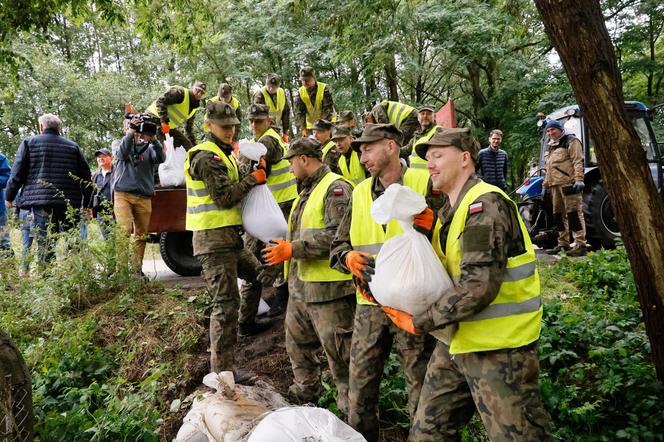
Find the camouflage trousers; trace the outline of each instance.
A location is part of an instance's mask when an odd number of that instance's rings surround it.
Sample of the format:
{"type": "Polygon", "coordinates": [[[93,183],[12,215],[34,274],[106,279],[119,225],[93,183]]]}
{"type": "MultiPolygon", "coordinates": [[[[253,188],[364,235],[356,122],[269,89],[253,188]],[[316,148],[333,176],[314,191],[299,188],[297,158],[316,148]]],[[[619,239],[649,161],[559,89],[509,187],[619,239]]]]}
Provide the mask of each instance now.
{"type": "Polygon", "coordinates": [[[410,432],[409,441],[461,441],[459,429],[466,425],[477,409],[491,441],[551,441],[550,418],[544,407],[538,387],[539,363],[536,344],[514,349],[449,355],[449,346],[438,342],[428,365],[415,419],[410,432]]]}
{"type": "Polygon", "coordinates": [[[0,440],[23,441],[33,441],[32,433],[34,421],[30,372],[23,359],[20,352],[12,340],[7,334],[0,330],[0,440]]]}
{"type": "Polygon", "coordinates": [[[349,404],[348,423],[370,442],[377,441],[379,433],[379,420],[378,416],[379,390],[385,362],[394,343],[406,380],[406,388],[408,396],[408,408],[411,419],[414,417],[429,359],[435,345],[435,339],[430,335],[414,336],[397,328],[377,306],[357,304],[351,348],[349,375],[349,404]]]}
{"type": "Polygon", "coordinates": [[[320,376],[320,365],[319,355],[322,348],[326,356],[331,373],[338,390],[337,403],[338,409],[344,413],[348,414],[348,382],[350,351],[355,307],[354,294],[342,298],[324,302],[308,303],[301,299],[293,297],[288,303],[285,320],[285,341],[292,368],[294,379],[290,390],[304,402],[316,402],[322,390],[320,376]]]}
{"type": "Polygon", "coordinates": [[[570,246],[569,233],[571,229],[575,242],[579,245],[586,246],[586,234],[585,223],[582,200],[582,193],[578,193],[569,195],[565,195],[563,191],[564,186],[550,186],[552,200],[554,219],[558,232],[558,244],[562,246],[570,246]]]}
{"type": "Polygon", "coordinates": [[[260,283],[254,282],[251,290],[240,296],[238,288],[237,278],[255,282],[258,272],[259,264],[255,257],[245,249],[198,255],[197,257],[202,266],[203,274],[211,301],[210,326],[210,352],[211,370],[217,372],[233,369],[238,323],[249,323],[254,321],[258,308],[262,288],[260,283]]]}

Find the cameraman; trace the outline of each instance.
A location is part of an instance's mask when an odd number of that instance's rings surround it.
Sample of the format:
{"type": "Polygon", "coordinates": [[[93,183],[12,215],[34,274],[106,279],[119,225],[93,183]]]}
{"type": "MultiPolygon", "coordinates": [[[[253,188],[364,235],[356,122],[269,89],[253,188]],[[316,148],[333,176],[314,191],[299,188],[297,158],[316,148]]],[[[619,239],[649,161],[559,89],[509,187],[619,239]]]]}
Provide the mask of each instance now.
{"type": "Polygon", "coordinates": [[[165,162],[165,154],[162,145],[155,138],[158,122],[149,115],[142,114],[132,116],[128,129],[117,150],[114,154],[116,161],[112,181],[112,189],[114,197],[114,209],[117,223],[127,236],[133,232],[133,238],[134,248],[131,262],[136,272],[142,274],[142,263],[145,249],[147,232],[152,209],[151,198],[154,192],[154,181],[153,170],[155,165],[165,162]]]}

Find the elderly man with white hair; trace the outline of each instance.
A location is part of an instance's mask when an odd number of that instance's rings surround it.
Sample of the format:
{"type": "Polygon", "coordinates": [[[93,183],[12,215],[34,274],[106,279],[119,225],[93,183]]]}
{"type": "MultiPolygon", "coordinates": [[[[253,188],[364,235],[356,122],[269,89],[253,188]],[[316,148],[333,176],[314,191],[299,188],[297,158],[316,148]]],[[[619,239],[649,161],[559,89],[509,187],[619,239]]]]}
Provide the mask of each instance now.
{"type": "Polygon", "coordinates": [[[76,229],[79,223],[79,211],[75,211],[75,216],[67,216],[67,208],[70,206],[77,209],[88,206],[92,191],[90,184],[91,171],[78,144],[62,136],[62,121],[55,114],[45,114],[39,117],[39,134],[24,139],[19,146],[6,190],[5,203],[7,207],[11,207],[21,188],[21,208],[30,210],[34,217],[34,224],[37,228],[38,256],[40,263],[46,263],[54,257],[53,244],[46,236],[49,231],[55,232],[76,229]]]}

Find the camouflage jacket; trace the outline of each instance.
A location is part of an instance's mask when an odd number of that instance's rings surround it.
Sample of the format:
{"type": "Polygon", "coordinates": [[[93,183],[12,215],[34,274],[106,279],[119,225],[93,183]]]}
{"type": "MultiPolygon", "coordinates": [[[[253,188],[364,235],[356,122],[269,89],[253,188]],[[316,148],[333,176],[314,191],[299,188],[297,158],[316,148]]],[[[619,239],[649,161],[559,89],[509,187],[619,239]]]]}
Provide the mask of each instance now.
{"type": "MultiPolygon", "coordinates": [[[[238,205],[247,194],[256,184],[256,179],[251,174],[241,175],[239,183],[231,181],[228,175],[228,170],[223,161],[215,159],[216,155],[212,152],[204,150],[194,152],[190,160],[189,172],[193,179],[203,181],[207,190],[214,201],[221,208],[231,208],[238,205]]],[[[243,241],[241,237],[241,226],[229,226],[209,230],[195,231],[193,235],[193,245],[194,255],[243,249],[243,241]]],[[[225,144],[216,138],[212,133],[207,133],[207,139],[214,142],[229,158],[232,154],[232,146],[225,144]]]]}
{"type": "MultiPolygon", "coordinates": [[[[167,108],[170,105],[181,103],[183,102],[185,94],[185,88],[178,86],[173,86],[163,94],[156,100],[156,105],[159,117],[161,122],[168,122],[169,120],[167,108]]],[[[195,118],[195,115],[186,121],[185,131],[187,138],[191,141],[192,145],[196,145],[196,141],[193,132],[193,126],[195,118]]],[[[189,112],[199,107],[201,102],[194,97],[190,92],[189,96],[190,103],[189,108],[189,112]]]]}
{"type": "MultiPolygon", "coordinates": [[[[325,86],[322,104],[322,112],[321,119],[331,121],[334,111],[334,104],[332,95],[329,86],[325,86]]],[[[294,110],[295,114],[295,123],[298,128],[301,129],[306,127],[306,117],[307,111],[306,106],[299,96],[298,94],[295,100],[294,110]]],[[[313,87],[307,90],[312,104],[315,103],[318,84],[318,82],[316,82],[313,87]]]]}
{"type": "MultiPolygon", "coordinates": [[[[352,201],[347,206],[343,217],[338,227],[336,235],[332,244],[332,249],[330,255],[330,266],[345,273],[351,273],[346,266],[345,259],[347,253],[353,249],[350,239],[350,230],[352,219],[352,201]]],[[[427,204],[434,212],[444,204],[448,200],[445,195],[433,191],[431,187],[431,182],[429,181],[428,189],[426,198],[427,204]]],[[[372,180],[372,186],[371,190],[372,200],[374,200],[384,193],[385,189],[380,180],[375,177],[372,180]]],[[[400,178],[396,183],[403,184],[403,175],[408,168],[402,165],[402,174],[400,178]]]]}
{"type": "MultiPolygon", "coordinates": [[[[290,106],[288,96],[286,96],[285,106],[282,112],[282,127],[275,127],[278,133],[284,134],[288,134],[290,131],[290,106]]],[[[254,104],[266,104],[261,90],[260,89],[254,94],[253,101],[254,104]]],[[[269,94],[275,104],[277,100],[277,94],[269,94]]]]}
{"type": "Polygon", "coordinates": [[[298,268],[298,260],[315,259],[328,259],[330,254],[330,246],[334,238],[339,224],[350,202],[352,193],[352,186],[344,180],[336,180],[329,188],[324,201],[324,215],[325,231],[317,235],[314,240],[306,240],[300,239],[299,230],[302,220],[302,213],[311,193],[315,187],[330,171],[326,165],[322,165],[319,170],[302,182],[299,202],[291,213],[293,259],[291,261],[288,280],[290,296],[308,302],[324,302],[341,298],[354,292],[352,281],[343,281],[318,283],[301,281],[297,276],[298,268]]]}
{"type": "Polygon", "coordinates": [[[569,186],[578,181],[584,182],[584,161],[583,148],[580,141],[573,135],[564,135],[557,144],[550,145],[545,155],[546,167],[546,175],[543,183],[543,187],[561,186],[569,186]]]}
{"type": "MultiPolygon", "coordinates": [[[[444,292],[440,299],[422,314],[413,318],[414,324],[418,331],[428,332],[465,319],[483,310],[496,298],[506,270],[507,258],[521,254],[525,251],[517,213],[512,203],[496,193],[487,193],[478,198],[475,202],[482,202],[482,210],[468,215],[463,233],[460,238],[462,255],[460,280],[455,286],[444,292]]],[[[464,185],[459,195],[455,207],[451,207],[448,200],[438,212],[438,216],[441,222],[440,238],[441,244],[445,245],[452,220],[459,204],[470,188],[481,181],[474,175],[464,185]]]]}

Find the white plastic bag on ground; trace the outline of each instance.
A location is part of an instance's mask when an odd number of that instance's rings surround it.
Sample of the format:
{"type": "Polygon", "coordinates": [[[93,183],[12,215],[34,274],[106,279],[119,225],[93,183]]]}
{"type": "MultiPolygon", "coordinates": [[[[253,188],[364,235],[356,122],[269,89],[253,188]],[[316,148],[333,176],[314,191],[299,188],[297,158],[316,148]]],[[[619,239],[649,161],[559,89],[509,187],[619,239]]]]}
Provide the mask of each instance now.
{"type": "Polygon", "coordinates": [[[314,407],[287,407],[272,412],[263,418],[250,435],[247,442],[301,441],[334,442],[348,441],[353,442],[365,442],[366,440],[363,436],[326,409],[314,407]]]}
{"type": "MultiPolygon", "coordinates": [[[[282,239],[286,237],[288,226],[283,214],[267,185],[260,185],[254,187],[247,195],[243,201],[242,206],[242,210],[243,228],[247,233],[265,243],[275,238],[282,239]]],[[[263,144],[250,142],[243,140],[239,141],[239,152],[245,157],[253,161],[258,161],[262,155],[263,157],[267,150],[263,144]]]]}
{"type": "Polygon", "coordinates": [[[372,294],[379,303],[416,315],[421,314],[433,303],[437,301],[445,290],[454,285],[427,238],[412,227],[415,215],[422,212],[427,206],[423,196],[409,188],[398,184],[391,184],[384,193],[372,203],[371,210],[372,219],[381,224],[386,224],[392,220],[397,220],[405,232],[388,239],[382,246],[376,258],[376,269],[369,286],[372,294]]]}
{"type": "Polygon", "coordinates": [[[174,140],[170,135],[166,134],[165,136],[164,145],[166,148],[166,158],[164,162],[158,166],[158,174],[161,187],[176,187],[185,185],[184,165],[186,158],[186,150],[181,146],[174,148],[174,140]]]}

